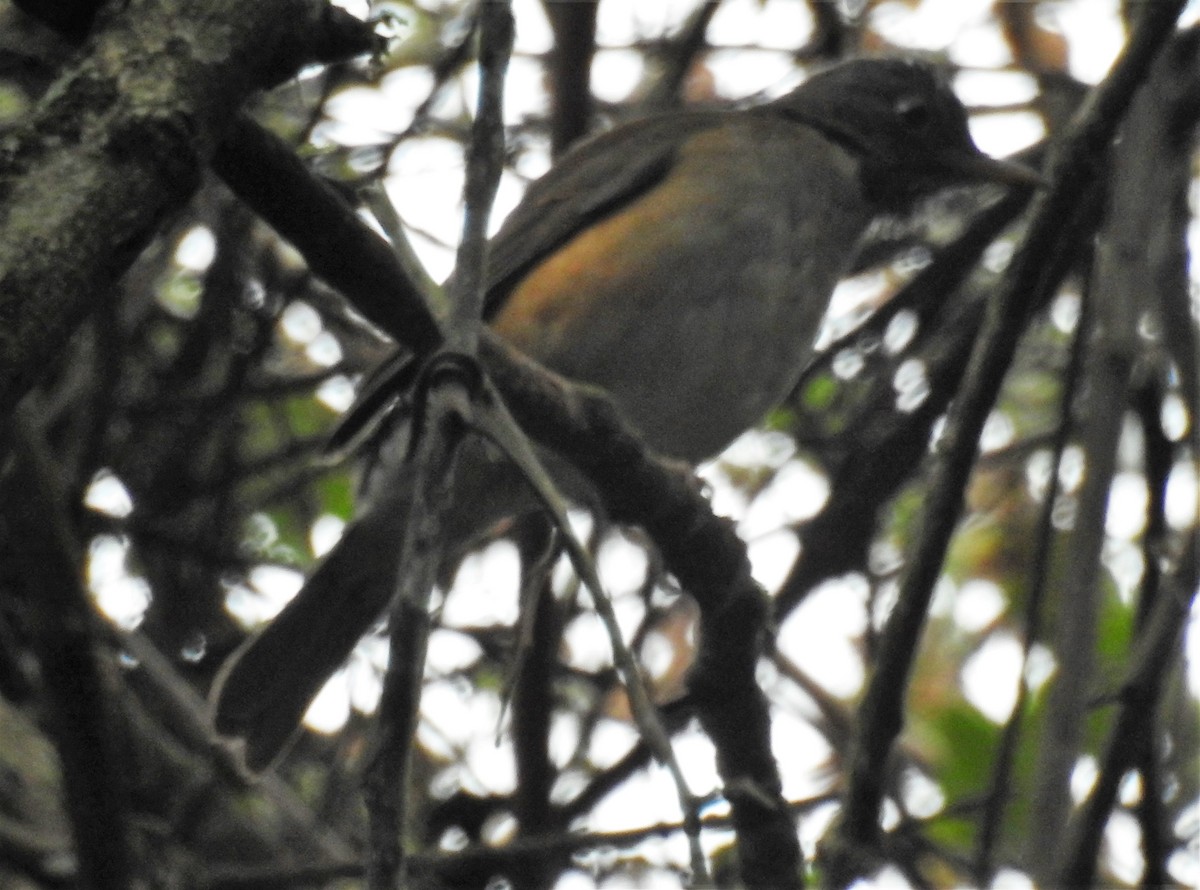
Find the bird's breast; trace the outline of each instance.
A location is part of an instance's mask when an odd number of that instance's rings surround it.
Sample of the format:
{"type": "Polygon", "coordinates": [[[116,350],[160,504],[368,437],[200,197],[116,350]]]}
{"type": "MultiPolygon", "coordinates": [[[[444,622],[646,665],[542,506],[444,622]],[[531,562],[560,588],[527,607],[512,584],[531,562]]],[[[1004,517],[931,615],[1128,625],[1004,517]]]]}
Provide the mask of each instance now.
{"type": "Polygon", "coordinates": [[[693,135],[680,147],[675,165],[659,184],[577,234],[536,266],[515,287],[492,324],[500,334],[556,372],[606,388],[656,449],[694,461],[715,454],[785,396],[806,363],[832,289],[849,262],[856,241],[872,215],[861,193],[854,159],[810,129],[774,119],[736,116],[727,124],[693,135]]]}

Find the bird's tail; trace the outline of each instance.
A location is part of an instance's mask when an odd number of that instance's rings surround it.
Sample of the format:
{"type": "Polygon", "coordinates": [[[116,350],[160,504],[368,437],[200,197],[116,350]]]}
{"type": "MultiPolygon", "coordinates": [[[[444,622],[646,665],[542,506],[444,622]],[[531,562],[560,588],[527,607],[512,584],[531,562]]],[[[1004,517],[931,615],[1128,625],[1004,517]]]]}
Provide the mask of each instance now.
{"type": "MultiPolygon", "coordinates": [[[[405,439],[398,439],[388,446],[374,483],[375,494],[367,511],[350,525],[339,542],[309,578],[299,593],[268,626],[254,635],[225,663],[213,688],[214,724],[219,735],[242,740],[244,764],[256,772],[275,762],[296,733],[309,704],[383,612],[396,589],[405,521],[411,506],[411,472],[403,459],[405,439]]],[[[442,512],[439,577],[445,579],[470,548],[501,519],[529,510],[537,504],[519,471],[502,460],[480,439],[463,442],[452,500],[442,512]]]]}
{"type": "Polygon", "coordinates": [[[352,525],[289,604],[270,624],[250,638],[226,663],[213,686],[214,724],[220,735],[242,740],[245,766],[256,772],[268,766],[284,751],[296,733],[307,708],[326,681],[349,656],[356,643],[379,618],[394,592],[398,567],[395,558],[399,533],[393,518],[374,510],[352,525]]]}

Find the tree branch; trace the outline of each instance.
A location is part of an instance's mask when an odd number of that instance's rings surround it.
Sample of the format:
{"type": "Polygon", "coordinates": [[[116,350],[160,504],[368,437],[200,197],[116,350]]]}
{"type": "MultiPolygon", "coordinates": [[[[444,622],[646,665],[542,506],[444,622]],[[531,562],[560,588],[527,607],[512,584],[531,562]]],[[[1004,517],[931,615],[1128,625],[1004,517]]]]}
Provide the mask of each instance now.
{"type": "Polygon", "coordinates": [[[198,186],[201,168],[237,108],[252,92],[290,76],[301,64],[329,56],[333,49],[348,54],[369,49],[373,42],[369,28],[359,21],[346,37],[346,14],[333,14],[321,0],[270,0],[252,5],[229,0],[130,0],[122,11],[106,19],[87,45],[91,51],[63,75],[0,155],[0,411],[6,412],[28,390],[102,294],[115,283],[157,231],[161,222],[182,207],[198,186]]]}
{"type": "MultiPolygon", "coordinates": [[[[789,887],[799,882],[800,853],[794,825],[780,794],[781,784],[770,747],[768,706],[754,674],[767,612],[766,598],[751,576],[745,549],[729,520],[716,518],[689,468],[653,454],[623,420],[609,399],[597,390],[573,385],[532,362],[485,329],[481,332],[480,359],[521,427],[535,440],[571,461],[594,483],[613,519],[642,525],[659,546],[667,566],[701,605],[703,634],[693,682],[700,718],[719,751],[719,768],[728,787],[748,792],[731,796],[746,881],[754,886],[789,887]]],[[[341,291],[359,312],[402,344],[422,355],[438,347],[442,335],[390,246],[362,221],[332,188],[314,179],[283,142],[243,117],[214,156],[213,165],[229,186],[305,256],[313,272],[341,291]]]]}
{"type": "Polygon", "coordinates": [[[883,792],[880,782],[886,760],[902,727],[904,695],[932,594],[961,508],[963,491],[973,465],[983,425],[994,404],[1032,304],[1044,295],[1046,265],[1078,231],[1078,207],[1100,168],[1116,129],[1161,45],[1167,39],[1182,8],[1183,0],[1165,0],[1145,8],[1142,21],[1107,80],[1090,96],[1067,135],[1051,167],[1052,186],[1036,200],[1030,229],[1007,270],[966,373],[962,394],[950,414],[938,464],[931,480],[921,539],[909,563],[899,598],[882,638],[878,662],[860,710],[859,731],[853,746],[843,816],[830,841],[825,859],[832,883],[847,885],[870,868],[871,853],[879,847],[879,815],[883,792]]]}

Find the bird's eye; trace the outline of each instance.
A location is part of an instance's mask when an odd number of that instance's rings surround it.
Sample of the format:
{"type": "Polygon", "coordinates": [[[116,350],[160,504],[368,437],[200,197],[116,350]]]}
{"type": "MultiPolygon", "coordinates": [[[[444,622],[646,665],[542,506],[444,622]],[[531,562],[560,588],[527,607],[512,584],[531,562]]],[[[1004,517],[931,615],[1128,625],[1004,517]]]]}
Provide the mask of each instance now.
{"type": "Polygon", "coordinates": [[[894,111],[899,120],[907,127],[913,129],[922,129],[929,123],[931,115],[928,103],[922,97],[908,96],[898,100],[894,107],[894,111]]]}

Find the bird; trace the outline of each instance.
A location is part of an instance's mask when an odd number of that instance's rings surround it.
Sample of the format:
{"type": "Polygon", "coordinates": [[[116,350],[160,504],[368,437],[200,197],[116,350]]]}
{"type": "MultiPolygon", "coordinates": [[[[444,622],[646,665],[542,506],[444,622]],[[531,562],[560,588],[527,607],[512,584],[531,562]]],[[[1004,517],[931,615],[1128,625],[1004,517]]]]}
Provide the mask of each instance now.
{"type": "MultiPolygon", "coordinates": [[[[665,455],[694,463],[715,455],[787,397],[812,355],[815,337],[835,286],[852,264],[857,242],[876,217],[910,211],[918,201],[950,186],[979,183],[1028,188],[1043,184],[1036,171],[980,152],[969,133],[967,113],[938,68],[919,59],[893,57],[852,59],[814,74],[790,92],[764,104],[736,110],[683,109],[616,126],[568,151],[530,188],[490,242],[485,277],[484,318],[496,333],[555,373],[605,390],[649,445],[665,455]]],[[[256,772],[285,752],[314,696],[385,610],[401,568],[394,561],[403,529],[397,518],[402,469],[396,461],[385,488],[365,507],[282,612],[229,658],[213,687],[216,732],[240,742],[244,764],[256,772]]],[[[533,507],[513,501],[503,466],[476,447],[460,458],[455,497],[443,534],[464,542],[505,514],[533,507]]]]}

